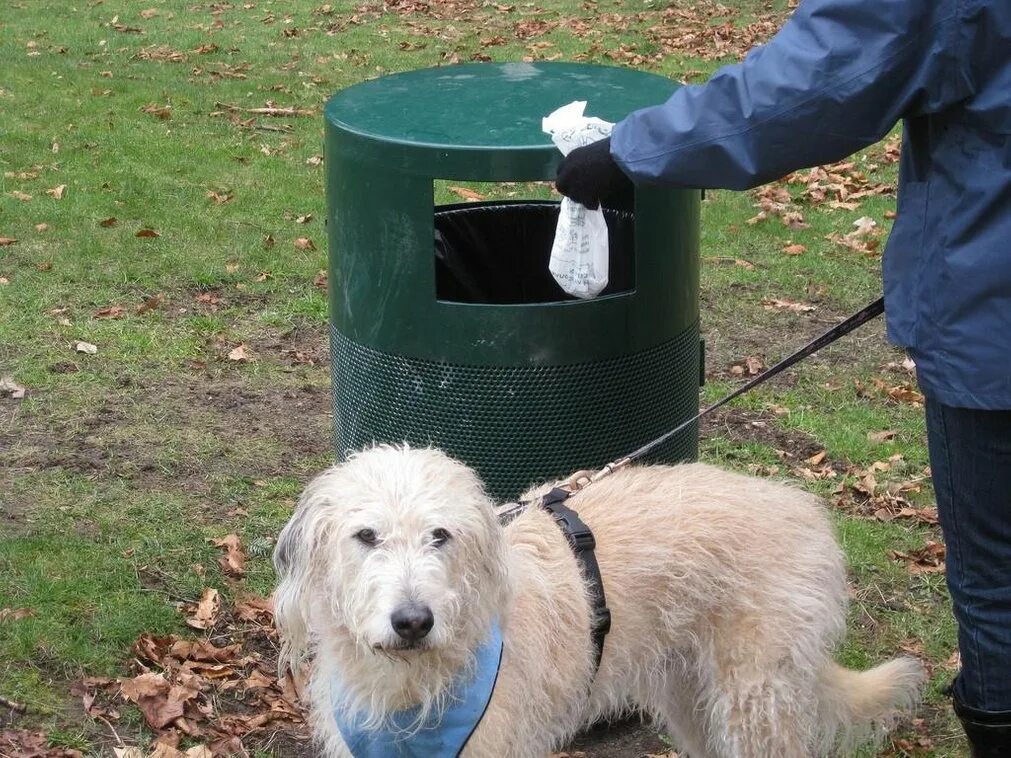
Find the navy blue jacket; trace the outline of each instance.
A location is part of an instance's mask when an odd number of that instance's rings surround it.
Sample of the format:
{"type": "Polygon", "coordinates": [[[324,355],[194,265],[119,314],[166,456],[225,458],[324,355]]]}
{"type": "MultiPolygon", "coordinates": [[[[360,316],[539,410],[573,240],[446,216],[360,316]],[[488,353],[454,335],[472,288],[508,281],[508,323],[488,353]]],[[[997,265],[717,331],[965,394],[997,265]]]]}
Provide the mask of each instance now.
{"type": "Polygon", "coordinates": [[[767,44],[752,50],[742,63],[722,68],[706,84],[680,88],[665,104],[635,112],[615,126],[611,154],[632,179],[689,187],[744,189],[773,180],[799,168],[834,162],[881,139],[902,118],[904,123],[897,216],[883,259],[888,339],[907,348],[917,364],[920,385],[927,397],[952,406],[985,409],[1011,409],[1011,0],[804,0],[778,34],[767,44]]]}

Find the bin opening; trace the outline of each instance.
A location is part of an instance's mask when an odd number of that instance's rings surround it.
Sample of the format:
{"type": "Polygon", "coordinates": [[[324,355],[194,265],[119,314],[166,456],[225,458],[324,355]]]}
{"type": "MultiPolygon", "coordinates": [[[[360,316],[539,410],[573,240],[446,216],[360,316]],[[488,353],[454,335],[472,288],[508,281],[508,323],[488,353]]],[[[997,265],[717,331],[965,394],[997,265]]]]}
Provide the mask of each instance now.
{"type": "MultiPolygon", "coordinates": [[[[437,206],[434,220],[435,238],[436,296],[441,301],[480,304],[523,304],[568,301],[577,299],[564,292],[551,276],[548,267],[559,211],[559,203],[548,201],[508,201],[437,206]]],[[[634,216],[632,212],[611,209],[604,207],[609,235],[609,283],[600,296],[633,291],[635,285],[634,216]]]]}

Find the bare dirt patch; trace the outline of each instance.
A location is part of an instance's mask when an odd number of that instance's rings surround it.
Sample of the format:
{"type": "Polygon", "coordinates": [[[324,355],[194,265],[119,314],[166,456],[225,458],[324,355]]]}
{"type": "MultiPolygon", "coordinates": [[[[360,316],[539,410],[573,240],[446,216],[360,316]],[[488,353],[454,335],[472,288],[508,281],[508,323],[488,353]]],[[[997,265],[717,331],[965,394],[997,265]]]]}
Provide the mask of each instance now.
{"type": "MultiPolygon", "coordinates": [[[[730,368],[750,356],[759,357],[765,365],[771,366],[849,317],[852,313],[820,303],[814,311],[799,313],[773,312],[750,304],[741,306],[739,313],[729,314],[727,305],[718,301],[715,296],[703,294],[701,309],[704,315],[702,326],[706,347],[706,377],[738,379],[730,368]]],[[[807,359],[775,380],[782,386],[792,386],[799,372],[821,368],[851,370],[858,369],[873,369],[889,361],[894,361],[901,351],[889,345],[885,336],[885,325],[882,317],[868,323],[807,359]]],[[[749,300],[755,297],[749,285],[731,285],[731,294],[722,294],[722,298],[740,296],[749,300]]]]}
{"type": "Polygon", "coordinates": [[[808,458],[824,449],[817,439],[799,430],[785,429],[778,424],[773,414],[734,408],[725,408],[704,418],[700,424],[700,438],[704,439],[716,437],[733,442],[752,442],[766,445],[781,453],[787,459],[798,461],[808,458]]]}
{"type": "Polygon", "coordinates": [[[298,366],[318,366],[324,368],[329,367],[329,342],[323,327],[300,323],[285,331],[269,330],[251,339],[249,343],[253,351],[291,367],[298,366]]]}
{"type": "Polygon", "coordinates": [[[624,721],[611,723],[601,722],[577,737],[566,749],[569,754],[583,758],[640,758],[651,755],[664,755],[669,749],[658,736],[656,729],[651,723],[633,715],[624,721]]]}
{"type": "MultiPolygon", "coordinates": [[[[0,453],[6,461],[0,483],[9,493],[16,477],[50,469],[63,469],[100,480],[128,479],[144,490],[170,489],[190,493],[207,493],[216,479],[237,475],[260,479],[297,472],[300,462],[326,454],[331,442],[329,390],[325,383],[305,380],[269,387],[235,376],[209,377],[200,375],[141,385],[134,384],[102,397],[69,424],[44,410],[34,414],[20,413],[0,435],[0,453]]],[[[13,495],[6,513],[15,514],[32,504],[15,502],[13,495]]],[[[54,409],[62,405],[60,398],[51,399],[54,409]]]]}

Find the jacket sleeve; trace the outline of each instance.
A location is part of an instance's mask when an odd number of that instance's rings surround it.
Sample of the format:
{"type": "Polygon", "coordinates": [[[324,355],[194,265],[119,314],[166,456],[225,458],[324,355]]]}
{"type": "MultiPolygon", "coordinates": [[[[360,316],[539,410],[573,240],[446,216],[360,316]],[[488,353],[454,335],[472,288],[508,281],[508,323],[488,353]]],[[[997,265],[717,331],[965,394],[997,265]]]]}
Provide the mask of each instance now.
{"type": "Polygon", "coordinates": [[[775,37],[749,53],[742,63],[721,68],[706,84],[680,87],[666,103],[634,112],[615,126],[612,138],[611,155],[631,179],[685,187],[745,189],[776,179],[796,169],[833,162],[881,139],[903,117],[935,112],[970,95],[972,87],[965,63],[968,45],[958,27],[958,8],[965,0],[804,0],[775,37]]]}

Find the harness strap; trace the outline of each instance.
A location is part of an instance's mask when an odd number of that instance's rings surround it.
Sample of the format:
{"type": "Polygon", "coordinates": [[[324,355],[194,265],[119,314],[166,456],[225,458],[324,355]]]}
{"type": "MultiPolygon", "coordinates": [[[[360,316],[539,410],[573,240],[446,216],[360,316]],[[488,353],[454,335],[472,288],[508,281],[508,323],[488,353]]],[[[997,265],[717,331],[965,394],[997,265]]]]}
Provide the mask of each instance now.
{"type": "Polygon", "coordinates": [[[592,530],[581,520],[577,512],[567,507],[564,503],[572,493],[557,486],[543,497],[538,504],[550,513],[564,534],[580,565],[583,576],[588,580],[593,613],[591,635],[594,647],[594,673],[598,670],[602,659],[604,640],[610,629],[611,623],[611,614],[607,607],[599,565],[594,552],[595,540],[592,530]]]}

